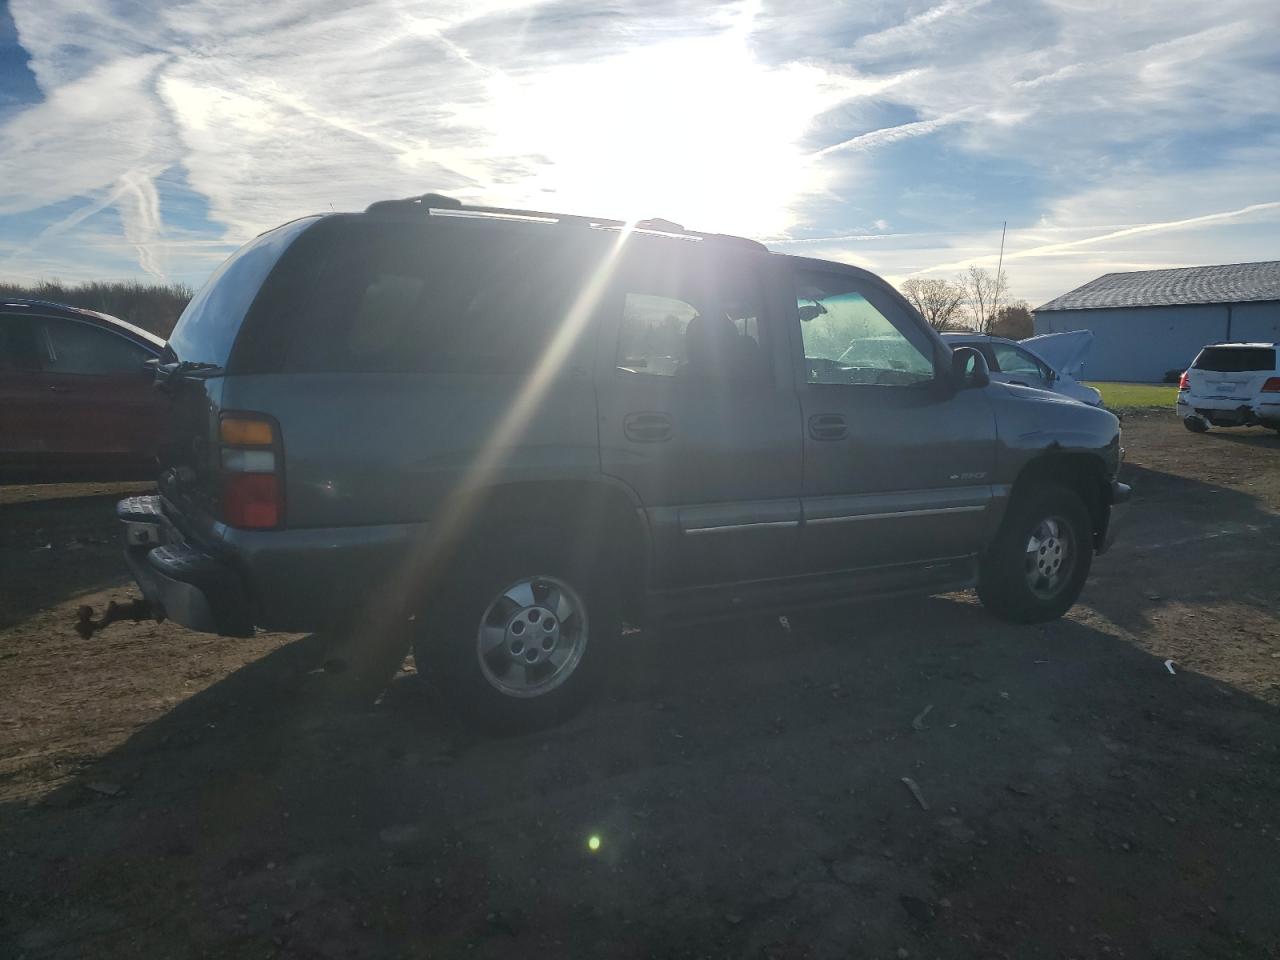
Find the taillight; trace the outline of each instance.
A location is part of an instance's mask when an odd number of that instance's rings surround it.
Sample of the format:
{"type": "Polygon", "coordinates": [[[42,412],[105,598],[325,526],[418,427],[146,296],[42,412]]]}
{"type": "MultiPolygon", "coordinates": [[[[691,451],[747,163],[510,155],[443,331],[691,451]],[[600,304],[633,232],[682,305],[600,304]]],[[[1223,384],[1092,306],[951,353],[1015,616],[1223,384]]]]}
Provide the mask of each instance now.
{"type": "Polygon", "coordinates": [[[230,526],[248,529],[268,529],[280,526],[283,522],[284,508],[280,436],[274,421],[259,415],[238,413],[224,416],[220,422],[220,454],[222,505],[222,519],[230,526]]]}
{"type": "Polygon", "coordinates": [[[1185,390],[1189,389],[1189,373],[1184,371],[1181,375],[1178,387],[1179,390],[1185,390]]]}
{"type": "Polygon", "coordinates": [[[1280,392],[1280,377],[1271,377],[1266,380],[1262,388],[1262,392],[1280,392]]]}

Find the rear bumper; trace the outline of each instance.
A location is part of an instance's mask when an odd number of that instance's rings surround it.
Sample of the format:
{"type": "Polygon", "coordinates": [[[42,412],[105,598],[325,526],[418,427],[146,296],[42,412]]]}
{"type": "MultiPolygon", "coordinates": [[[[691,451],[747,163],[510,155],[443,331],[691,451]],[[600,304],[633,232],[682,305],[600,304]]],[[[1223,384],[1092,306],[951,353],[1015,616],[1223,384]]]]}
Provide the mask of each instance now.
{"type": "Polygon", "coordinates": [[[1179,393],[1175,409],[1180,417],[1200,416],[1220,425],[1252,425],[1260,423],[1271,424],[1280,422],[1280,400],[1271,401],[1275,394],[1263,394],[1264,399],[1253,400],[1242,398],[1195,396],[1184,391],[1179,393]]]}
{"type": "MultiPolygon", "coordinates": [[[[124,523],[126,560],[145,597],[156,611],[193,630],[232,636],[251,636],[254,627],[290,632],[308,632],[327,628],[361,614],[361,605],[371,601],[392,602],[383,589],[409,559],[410,544],[422,542],[430,530],[426,524],[260,531],[244,531],[217,525],[209,542],[197,543],[186,538],[173,521],[161,496],[130,498],[118,504],[117,514],[124,523]]],[[[400,601],[410,602],[417,598],[401,596],[400,601]]]]}
{"type": "Polygon", "coordinates": [[[187,543],[164,513],[159,497],[130,497],[117,504],[117,514],[124,526],[126,563],[153,612],[195,631],[231,636],[251,636],[254,628],[253,608],[242,580],[229,565],[208,553],[187,543]]]}

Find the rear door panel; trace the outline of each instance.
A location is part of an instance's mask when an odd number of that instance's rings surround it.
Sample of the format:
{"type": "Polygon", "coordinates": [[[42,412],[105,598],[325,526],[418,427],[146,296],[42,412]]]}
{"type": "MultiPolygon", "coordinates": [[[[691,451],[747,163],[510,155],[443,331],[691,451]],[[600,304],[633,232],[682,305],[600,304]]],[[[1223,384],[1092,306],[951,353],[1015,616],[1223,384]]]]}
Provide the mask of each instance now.
{"type": "Polygon", "coordinates": [[[0,454],[7,462],[37,465],[56,452],[56,446],[51,443],[54,431],[56,398],[50,391],[48,381],[44,374],[37,371],[13,370],[0,369],[0,454]]]}
{"type": "Polygon", "coordinates": [[[165,399],[153,389],[153,373],[145,364],[154,355],[124,335],[87,322],[53,317],[40,319],[51,356],[45,372],[49,392],[57,399],[52,435],[60,454],[70,460],[85,462],[144,462],[154,458],[165,399]]]}
{"type": "Polygon", "coordinates": [[[0,315],[0,458],[12,465],[39,466],[58,451],[53,439],[56,423],[57,395],[50,390],[50,382],[42,370],[48,359],[37,322],[30,316],[0,315]]]}
{"type": "Polygon", "coordinates": [[[655,587],[698,586],[783,576],[797,571],[801,481],[800,410],[785,357],[786,331],[777,324],[777,306],[768,299],[774,287],[754,280],[768,266],[765,254],[749,265],[727,255],[721,258],[684,242],[637,237],[600,313],[597,365],[601,470],[627,484],[645,505],[654,538],[655,587]],[[698,344],[704,330],[724,333],[704,368],[698,344]],[[671,317],[643,313],[663,298],[671,304],[671,317]],[[741,296],[754,301],[750,311],[734,301],[741,296]],[[734,356],[747,357],[738,368],[734,356]]]}

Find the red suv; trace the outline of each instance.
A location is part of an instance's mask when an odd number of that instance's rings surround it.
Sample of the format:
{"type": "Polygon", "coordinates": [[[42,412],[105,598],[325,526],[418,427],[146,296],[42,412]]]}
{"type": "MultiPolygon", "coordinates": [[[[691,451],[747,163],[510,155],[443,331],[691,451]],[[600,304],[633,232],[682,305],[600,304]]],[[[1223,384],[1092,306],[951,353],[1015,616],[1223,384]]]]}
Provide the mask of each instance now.
{"type": "Polygon", "coordinates": [[[0,482],[148,478],[155,475],[157,448],[165,426],[167,398],[153,387],[154,371],[146,362],[160,356],[164,341],[150,333],[109,315],[37,300],[0,300],[0,482]]]}

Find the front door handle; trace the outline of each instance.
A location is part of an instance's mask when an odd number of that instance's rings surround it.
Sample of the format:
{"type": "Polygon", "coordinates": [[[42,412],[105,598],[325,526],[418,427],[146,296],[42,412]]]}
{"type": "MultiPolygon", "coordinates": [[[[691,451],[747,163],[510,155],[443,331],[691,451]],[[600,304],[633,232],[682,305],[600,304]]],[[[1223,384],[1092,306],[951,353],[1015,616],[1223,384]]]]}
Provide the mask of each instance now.
{"type": "Polygon", "coordinates": [[[657,413],[633,413],[625,416],[624,421],[624,433],[628,439],[637,442],[662,442],[670,439],[672,435],[672,420],[667,414],[657,413]]]}
{"type": "Polygon", "coordinates": [[[810,417],[808,421],[809,434],[813,439],[821,441],[832,441],[844,439],[847,435],[847,424],[845,418],[838,414],[818,414],[810,417]]]}
{"type": "Polygon", "coordinates": [[[58,385],[48,385],[48,391],[55,393],[70,393],[71,389],[70,387],[58,385]]]}

